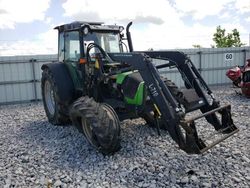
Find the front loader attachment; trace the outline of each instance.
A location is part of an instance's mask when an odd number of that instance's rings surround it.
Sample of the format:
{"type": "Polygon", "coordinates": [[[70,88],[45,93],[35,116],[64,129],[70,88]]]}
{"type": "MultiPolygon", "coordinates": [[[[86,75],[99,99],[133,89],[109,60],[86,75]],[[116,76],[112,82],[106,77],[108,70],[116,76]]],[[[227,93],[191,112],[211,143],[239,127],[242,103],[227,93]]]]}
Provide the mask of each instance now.
{"type": "Polygon", "coordinates": [[[226,106],[219,107],[205,113],[188,119],[184,119],[180,121],[180,123],[181,127],[185,130],[186,134],[186,145],[182,149],[188,153],[193,153],[198,154],[203,153],[217,144],[221,142],[234,134],[239,131],[237,127],[233,124],[233,121],[231,117],[231,106],[229,105],[224,105],[226,106]],[[215,115],[216,111],[217,112],[221,115],[221,123],[220,121],[218,125],[217,123],[217,127],[220,127],[216,134],[222,134],[223,136],[209,144],[206,144],[205,141],[201,140],[198,136],[197,129],[196,130],[195,120],[197,120],[201,118],[206,117],[210,115],[215,115]]]}
{"type": "Polygon", "coordinates": [[[143,80],[153,104],[154,111],[154,115],[156,122],[162,122],[172,138],[179,146],[183,150],[188,153],[195,154],[203,153],[214,146],[239,131],[234,124],[231,115],[231,109],[230,105],[220,106],[219,101],[216,100],[213,94],[202,77],[189,58],[184,54],[180,52],[168,52],[160,51],[158,52],[154,51],[152,52],[128,53],[124,54],[116,53],[110,53],[109,55],[113,60],[130,65],[132,70],[138,70],[143,80]],[[186,88],[183,94],[185,98],[185,102],[180,102],[173,94],[163,81],[158,70],[167,67],[174,67],[178,69],[184,81],[186,88]],[[196,127],[196,121],[204,117],[209,124],[213,126],[217,133],[222,135],[219,139],[213,140],[213,142],[208,144],[199,137],[196,127]],[[164,60],[168,63],[156,66],[152,62],[152,58],[157,59],[164,60]],[[199,110],[202,114],[187,119],[187,113],[191,113],[199,110]]]}

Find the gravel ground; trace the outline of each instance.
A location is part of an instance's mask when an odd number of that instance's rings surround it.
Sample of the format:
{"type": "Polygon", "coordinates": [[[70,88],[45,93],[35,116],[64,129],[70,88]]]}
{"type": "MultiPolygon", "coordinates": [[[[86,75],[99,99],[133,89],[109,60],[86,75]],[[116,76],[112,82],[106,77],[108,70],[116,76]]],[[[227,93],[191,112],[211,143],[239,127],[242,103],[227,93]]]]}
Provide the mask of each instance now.
{"type": "Polygon", "coordinates": [[[145,122],[141,119],[133,120],[129,120],[122,122],[122,149],[112,156],[104,156],[91,147],[75,127],[71,126],[62,127],[54,126],[48,123],[41,103],[37,103],[17,105],[0,106],[0,187],[120,187],[234,187],[249,187],[250,185],[250,107],[250,99],[235,94],[234,89],[227,87],[221,88],[213,88],[217,97],[224,103],[229,102],[232,106],[232,113],[235,124],[239,127],[240,132],[228,139],[211,150],[202,155],[189,155],[178,149],[175,144],[164,130],[160,136],[158,136],[155,129],[145,126],[145,122]]]}

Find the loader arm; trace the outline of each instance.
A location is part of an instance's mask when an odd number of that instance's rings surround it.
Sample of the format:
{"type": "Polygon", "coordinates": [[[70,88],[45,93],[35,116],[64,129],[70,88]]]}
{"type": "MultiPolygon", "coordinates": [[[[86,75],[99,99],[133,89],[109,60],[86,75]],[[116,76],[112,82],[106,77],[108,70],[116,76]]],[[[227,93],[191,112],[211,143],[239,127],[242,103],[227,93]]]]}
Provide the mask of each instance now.
{"type": "Polygon", "coordinates": [[[219,103],[215,101],[211,91],[206,84],[192,63],[183,53],[177,52],[134,52],[132,53],[109,53],[110,58],[114,61],[125,63],[130,65],[132,70],[138,70],[144,81],[145,85],[149,92],[149,96],[153,102],[155,110],[157,113],[157,118],[161,118],[166,125],[167,130],[174,141],[178,144],[180,148],[188,153],[202,153],[210,148],[238,131],[238,130],[233,123],[230,111],[230,105],[222,107],[219,107],[219,103]],[[192,83],[192,86],[200,97],[204,100],[204,104],[200,108],[203,114],[201,117],[194,117],[190,119],[185,119],[185,113],[182,108],[179,107],[178,103],[160,77],[160,75],[157,69],[170,66],[176,66],[188,83],[192,83]],[[206,117],[207,121],[214,126],[216,130],[220,130],[224,133],[228,133],[223,138],[207,146],[198,136],[194,121],[202,117],[206,117]],[[154,66],[151,58],[161,59],[170,61],[168,63],[159,67],[154,66]],[[201,86],[204,87],[214,100],[212,105],[210,105],[201,86]],[[218,111],[222,116],[222,120],[220,123],[215,113],[218,111]]]}
{"type": "MultiPolygon", "coordinates": [[[[174,66],[178,69],[181,74],[182,78],[184,78],[186,83],[189,88],[194,88],[199,97],[203,99],[204,104],[200,109],[203,113],[207,112],[215,108],[219,108],[219,103],[214,97],[212,92],[192,62],[184,53],[173,51],[174,52],[168,51],[170,52],[145,52],[146,54],[152,58],[170,60],[169,64],[162,65],[157,68],[163,68],[167,67],[174,66]],[[208,95],[210,95],[212,101],[212,105],[209,105],[209,102],[207,96],[206,98],[205,90],[208,95]]],[[[216,130],[217,130],[221,129],[219,121],[216,115],[214,114],[209,114],[209,115],[205,117],[208,122],[214,126],[216,130]]]]}

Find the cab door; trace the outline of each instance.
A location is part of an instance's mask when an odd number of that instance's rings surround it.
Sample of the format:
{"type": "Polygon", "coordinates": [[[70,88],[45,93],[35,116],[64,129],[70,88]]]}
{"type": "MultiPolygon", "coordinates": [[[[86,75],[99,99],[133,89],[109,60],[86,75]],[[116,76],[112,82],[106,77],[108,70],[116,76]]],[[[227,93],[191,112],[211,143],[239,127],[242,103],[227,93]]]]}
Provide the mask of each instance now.
{"type": "Polygon", "coordinates": [[[63,61],[67,66],[68,68],[76,90],[81,90],[83,89],[82,85],[83,85],[82,81],[82,77],[81,72],[79,69],[79,63],[81,55],[80,50],[80,40],[79,31],[72,31],[68,32],[65,32],[64,35],[64,48],[63,53],[59,54],[59,58],[62,56],[64,56],[63,61]]]}

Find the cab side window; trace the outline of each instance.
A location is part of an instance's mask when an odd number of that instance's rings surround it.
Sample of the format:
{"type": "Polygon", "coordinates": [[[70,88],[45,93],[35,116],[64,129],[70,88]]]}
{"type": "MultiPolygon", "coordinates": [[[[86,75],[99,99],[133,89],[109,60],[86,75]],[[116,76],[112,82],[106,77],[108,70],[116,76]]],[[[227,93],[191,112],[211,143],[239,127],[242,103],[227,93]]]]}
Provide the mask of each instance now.
{"type": "Polygon", "coordinates": [[[59,36],[59,41],[58,52],[58,56],[59,62],[63,62],[64,58],[64,33],[60,33],[59,36]]]}
{"type": "Polygon", "coordinates": [[[79,36],[79,32],[75,31],[71,31],[73,32],[66,32],[64,36],[65,38],[65,52],[64,50],[65,56],[65,61],[68,61],[75,62],[79,61],[80,55],[80,49],[79,36]]]}

